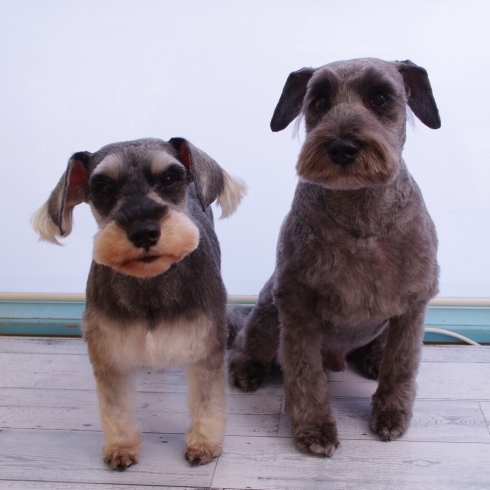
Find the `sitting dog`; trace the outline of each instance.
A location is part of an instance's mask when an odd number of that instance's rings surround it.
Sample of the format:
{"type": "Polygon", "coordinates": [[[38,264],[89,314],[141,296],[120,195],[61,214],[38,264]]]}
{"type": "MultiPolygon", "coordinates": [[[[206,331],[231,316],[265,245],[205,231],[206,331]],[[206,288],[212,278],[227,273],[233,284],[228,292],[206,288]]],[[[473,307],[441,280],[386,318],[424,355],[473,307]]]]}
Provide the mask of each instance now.
{"type": "Polygon", "coordinates": [[[409,426],[415,394],[415,381],[423,338],[425,313],[428,302],[438,291],[437,239],[434,226],[425,206],[419,189],[409,173],[401,156],[406,137],[406,104],[428,128],[440,128],[440,118],[426,71],[409,61],[387,62],[376,59],[358,59],[332,63],[316,69],[304,68],[289,75],[271,121],[272,131],[283,130],[298,116],[304,117],[306,134],[296,167],[299,179],[291,209],[282,226],[278,242],[275,271],[260,293],[257,304],[247,317],[246,310],[232,311],[228,319],[231,333],[238,332],[232,346],[229,366],[231,382],[244,391],[254,391],[265,379],[277,353],[284,377],[286,407],[296,445],[301,451],[331,456],[339,443],[335,421],[327,397],[327,380],[323,368],[336,371],[344,369],[346,355],[350,356],[368,376],[380,379],[372,401],[372,429],[386,441],[399,437],[409,426]]]}
{"type": "Polygon", "coordinates": [[[33,217],[33,226],[43,240],[58,244],[56,236],[66,236],[71,232],[73,207],[82,202],[89,203],[99,228],[94,238],[93,257],[87,285],[83,330],[96,380],[104,438],[103,457],[111,468],[123,470],[138,461],[142,437],[135,425],[134,376],[136,368],[143,366],[157,368],[186,364],[189,389],[189,401],[192,423],[186,437],[185,457],[192,465],[205,464],[220,454],[226,419],[224,353],[227,337],[225,313],[226,294],[220,273],[220,251],[214,228],[210,204],[217,199],[225,217],[234,212],[245,191],[244,185],[231,177],[209,156],[182,138],[172,138],[168,143],[155,138],[111,144],[94,153],[78,152],[71,157],[66,170],[48,200],[33,217]]]}

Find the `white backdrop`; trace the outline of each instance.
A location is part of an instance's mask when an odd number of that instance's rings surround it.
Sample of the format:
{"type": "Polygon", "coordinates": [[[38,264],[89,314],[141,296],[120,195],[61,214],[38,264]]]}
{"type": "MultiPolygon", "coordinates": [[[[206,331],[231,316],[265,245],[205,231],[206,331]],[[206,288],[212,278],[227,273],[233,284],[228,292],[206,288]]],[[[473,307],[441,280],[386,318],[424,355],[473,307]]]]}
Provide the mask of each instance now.
{"type": "Polygon", "coordinates": [[[485,0],[333,1],[286,1],[42,0],[34,1],[0,0],[0,153],[1,159],[0,200],[1,214],[0,292],[83,292],[90,261],[95,224],[85,204],[75,210],[75,229],[62,248],[39,242],[29,225],[30,214],[46,200],[73,152],[83,150],[95,151],[106,143],[151,136],[165,139],[183,135],[214,158],[230,173],[244,178],[250,191],[236,215],[216,225],[222,246],[224,279],[230,294],[257,294],[273,269],[278,229],[289,208],[296,181],[294,166],[304,132],[293,138],[291,127],[280,133],[272,133],[268,125],[288,73],[304,66],[319,66],[335,60],[368,56],[391,60],[410,59],[427,69],[442,119],[442,129],[433,132],[417,121],[413,130],[409,128],[404,157],[421,188],[437,227],[440,241],[441,296],[490,297],[490,164],[488,156],[490,132],[490,3],[485,0]]]}

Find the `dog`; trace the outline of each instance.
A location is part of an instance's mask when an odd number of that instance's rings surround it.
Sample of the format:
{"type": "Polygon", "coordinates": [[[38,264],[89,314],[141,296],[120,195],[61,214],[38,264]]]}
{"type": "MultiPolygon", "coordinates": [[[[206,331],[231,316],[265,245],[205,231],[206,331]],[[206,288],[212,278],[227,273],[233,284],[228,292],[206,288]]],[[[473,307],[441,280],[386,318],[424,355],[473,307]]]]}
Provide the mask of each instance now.
{"type": "Polygon", "coordinates": [[[271,121],[271,131],[281,131],[299,116],[304,119],[306,133],[296,167],[299,179],[291,208],[282,226],[278,241],[275,272],[263,287],[253,310],[231,311],[228,320],[233,338],[229,361],[230,381],[244,391],[254,391],[266,379],[276,354],[284,376],[286,409],[291,424],[294,441],[301,451],[327,456],[333,455],[339,443],[335,420],[327,396],[327,379],[324,370],[343,370],[348,355],[367,376],[380,380],[372,401],[372,429],[386,442],[401,436],[409,426],[415,395],[415,382],[423,338],[425,313],[428,302],[438,292],[437,235],[419,189],[401,157],[406,137],[407,106],[428,128],[440,128],[440,118],[426,70],[409,61],[391,62],[368,58],[330,63],[319,68],[303,68],[289,75],[271,121]]]}
{"type": "Polygon", "coordinates": [[[217,199],[225,217],[234,212],[245,192],[244,183],[228,175],[213,159],[183,138],[173,138],[167,141],[149,138],[107,145],[95,153],[77,152],[70,159],[67,168],[47,201],[34,216],[32,224],[42,240],[59,244],[57,237],[65,237],[71,232],[73,208],[84,201],[89,204],[99,228],[94,238],[93,257],[87,284],[86,305],[82,325],[96,381],[102,427],[104,432],[103,460],[113,469],[123,470],[138,461],[142,437],[134,422],[135,411],[133,375],[138,367],[162,368],[186,364],[192,422],[186,437],[185,458],[193,465],[206,464],[221,453],[226,419],[224,354],[227,340],[226,311],[226,292],[220,274],[220,249],[214,230],[211,203],[217,199]]]}

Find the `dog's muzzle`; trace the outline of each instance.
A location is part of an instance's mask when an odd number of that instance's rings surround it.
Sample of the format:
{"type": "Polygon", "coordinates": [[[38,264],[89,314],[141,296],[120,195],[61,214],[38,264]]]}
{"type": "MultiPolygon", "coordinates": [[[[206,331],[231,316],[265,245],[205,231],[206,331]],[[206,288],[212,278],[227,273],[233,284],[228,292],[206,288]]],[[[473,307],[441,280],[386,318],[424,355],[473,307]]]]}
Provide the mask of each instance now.
{"type": "Polygon", "coordinates": [[[178,262],[198,247],[200,235],[198,228],[186,214],[177,211],[171,210],[158,222],[152,220],[136,221],[124,227],[114,221],[111,222],[98,231],[94,238],[94,244],[93,257],[95,262],[108,266],[117,271],[138,277],[153,277],[163,273],[174,263],[178,262]]]}

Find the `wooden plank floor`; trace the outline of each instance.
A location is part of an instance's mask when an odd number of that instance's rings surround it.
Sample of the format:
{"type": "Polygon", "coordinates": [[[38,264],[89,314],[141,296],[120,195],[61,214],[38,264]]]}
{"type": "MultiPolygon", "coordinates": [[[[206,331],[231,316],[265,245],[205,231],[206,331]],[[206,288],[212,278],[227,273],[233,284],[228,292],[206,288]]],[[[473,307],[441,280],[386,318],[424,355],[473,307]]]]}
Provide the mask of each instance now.
{"type": "Polygon", "coordinates": [[[38,490],[125,490],[158,488],[173,489],[331,489],[353,490],[409,489],[413,490],[490,489],[490,347],[451,346],[426,346],[418,378],[418,394],[411,428],[400,440],[388,443],[381,442],[369,429],[370,398],[377,384],[364,378],[353,370],[329,374],[329,387],[342,444],[333,457],[328,459],[301,454],[294,447],[287,418],[284,413],[282,380],[277,374],[254,394],[244,394],[232,388],[228,390],[228,422],[223,455],[211,464],[200,467],[190,467],[183,457],[184,434],[189,423],[183,370],[175,369],[162,372],[141,370],[138,381],[138,415],[144,434],[144,443],[140,463],[123,473],[111,471],[103,463],[101,457],[102,434],[100,428],[94,382],[84,343],[79,339],[52,339],[0,337],[0,489],[38,490]]]}

